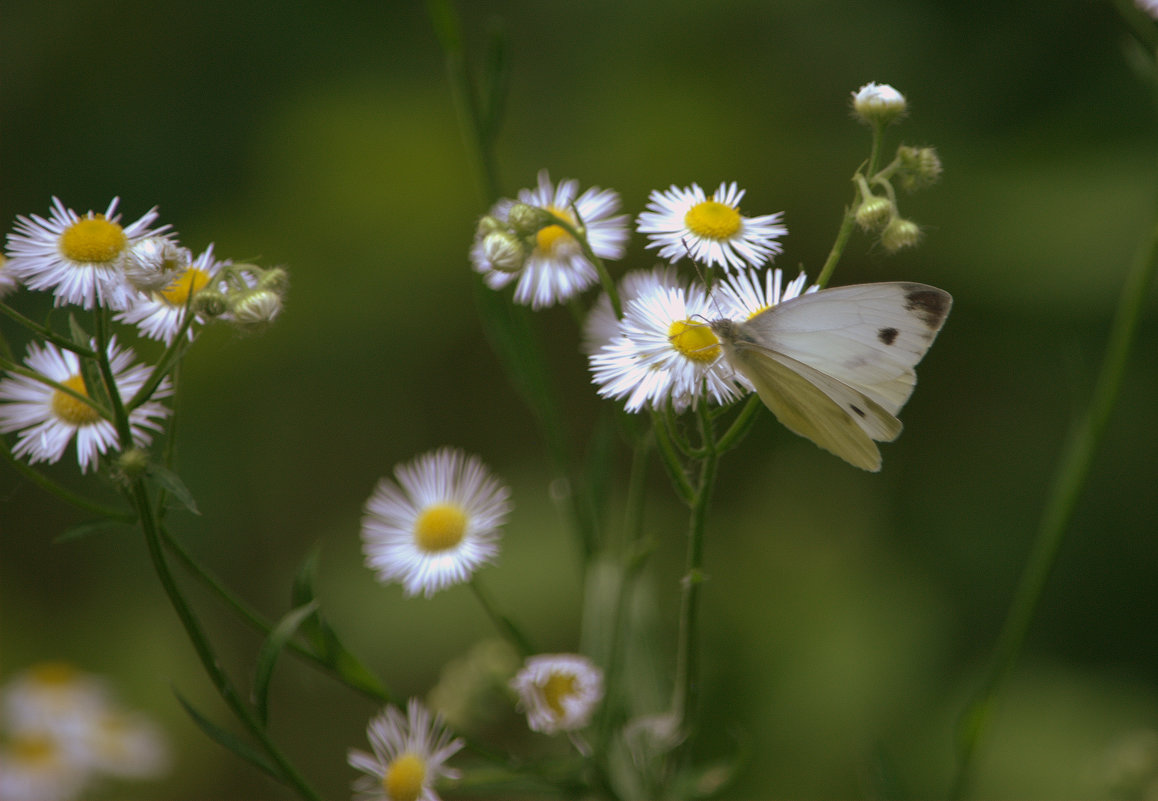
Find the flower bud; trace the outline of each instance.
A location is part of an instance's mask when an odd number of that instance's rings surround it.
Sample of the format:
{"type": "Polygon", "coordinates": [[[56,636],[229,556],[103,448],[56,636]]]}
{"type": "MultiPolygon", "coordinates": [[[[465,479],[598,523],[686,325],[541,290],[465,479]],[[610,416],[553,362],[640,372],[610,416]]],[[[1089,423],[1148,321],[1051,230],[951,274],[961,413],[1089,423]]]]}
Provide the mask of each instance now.
{"type": "Polygon", "coordinates": [[[139,241],[129,249],[123,268],[126,279],[137,289],[143,292],[161,291],[170,285],[192,262],[192,253],[187,249],[179,246],[164,236],[153,236],[139,241]]]}
{"type": "Polygon", "coordinates": [[[903,146],[898,149],[898,158],[901,164],[898,184],[906,191],[910,192],[932,185],[938,181],[943,170],[942,164],[935,149],[930,147],[918,148],[903,146]]]}
{"type": "Polygon", "coordinates": [[[859,227],[866,232],[879,230],[885,227],[894,216],[895,212],[892,202],[886,198],[878,196],[871,196],[860,204],[855,213],[855,219],[859,227]]]}
{"type": "Polygon", "coordinates": [[[146,451],[138,447],[134,447],[121,453],[117,459],[116,467],[120,474],[131,480],[137,478],[143,474],[148,466],[149,459],[146,451]]]}
{"type": "Polygon", "coordinates": [[[218,317],[228,311],[228,303],[226,297],[222,292],[207,288],[198,292],[193,299],[193,308],[196,314],[212,318],[218,317]]]}
{"type": "Polygon", "coordinates": [[[500,272],[515,273],[521,271],[525,263],[527,254],[522,242],[516,235],[508,231],[495,231],[483,237],[482,248],[484,257],[489,263],[491,268],[500,272]]]}
{"type": "Polygon", "coordinates": [[[481,238],[493,232],[506,230],[507,227],[505,223],[492,215],[485,215],[480,219],[476,228],[476,234],[481,238]]]}
{"type": "Polygon", "coordinates": [[[509,226],[517,235],[525,237],[534,235],[545,226],[552,224],[552,215],[543,209],[525,203],[517,202],[510,207],[507,220],[509,226]]]}
{"type": "Polygon", "coordinates": [[[864,85],[853,94],[852,101],[854,112],[864,121],[871,124],[887,124],[904,114],[906,110],[906,101],[903,95],[890,85],[871,82],[864,85]]]}
{"type": "Polygon", "coordinates": [[[228,298],[230,316],[235,323],[245,328],[259,328],[269,324],[277,317],[282,308],[282,298],[278,293],[268,289],[257,288],[252,290],[235,293],[228,298]]]}
{"type": "Polygon", "coordinates": [[[915,245],[919,240],[921,235],[920,228],[914,222],[895,216],[889,223],[881,234],[880,241],[882,245],[888,252],[892,253],[904,248],[915,245]]]}

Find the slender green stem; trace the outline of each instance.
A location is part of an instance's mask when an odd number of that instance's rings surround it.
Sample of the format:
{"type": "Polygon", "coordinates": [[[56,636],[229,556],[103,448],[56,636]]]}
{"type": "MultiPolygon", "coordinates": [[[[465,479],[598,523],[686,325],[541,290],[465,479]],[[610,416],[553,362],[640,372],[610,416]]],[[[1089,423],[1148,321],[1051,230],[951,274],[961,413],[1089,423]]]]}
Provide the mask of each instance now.
{"type": "MultiPolygon", "coordinates": [[[[833,245],[816,281],[817,285],[821,288],[826,287],[832,276],[856,225],[855,212],[859,190],[854,193],[853,203],[846,208],[833,245]]],[[[869,161],[864,171],[863,175],[875,176],[883,135],[883,127],[880,123],[872,125],[872,142],[869,161]]],[[[863,174],[859,171],[853,181],[863,174]]]]}
{"type": "Polygon", "coordinates": [[[659,413],[652,413],[653,431],[655,435],[658,453],[678,496],[688,504],[693,502],[696,492],[684,470],[679,454],[664,416],[659,413]]]}
{"type": "Polygon", "coordinates": [[[999,689],[1014,665],[1024,643],[1028,629],[1056,560],[1059,548],[1091,468],[1091,464],[1118,397],[1150,287],[1158,270],[1158,229],[1156,225],[1149,241],[1133,265],[1123,287],[1105,354],[1089,408],[1071,432],[1060,459],[1031,553],[992,655],[990,665],[977,695],[963,715],[958,732],[959,762],[951,793],[952,798],[962,798],[972,774],[975,758],[992,712],[999,689]]]}
{"type": "Polygon", "coordinates": [[[131,498],[135,503],[151,560],[164,590],[179,618],[206,672],[226,704],[278,767],[281,780],[304,799],[320,801],[320,796],[305,780],[273,741],[255,713],[244,702],[221,667],[214,651],[198,620],[179,589],[166,561],[153,507],[149,499],[148,488],[143,479],[136,479],[131,486],[131,498]]]}
{"type": "Polygon", "coordinates": [[[704,543],[708,510],[718,468],[718,454],[713,430],[705,406],[701,405],[698,412],[707,453],[700,463],[700,475],[691,506],[686,570],[681,582],[682,586],[677,651],[676,672],[672,711],[685,732],[693,727],[699,688],[698,652],[699,648],[699,626],[698,615],[700,586],[705,579],[703,568],[704,543]]]}
{"type": "Polygon", "coordinates": [[[22,365],[11,362],[4,358],[0,358],[0,369],[6,372],[23,376],[51,387],[56,391],[67,395],[90,408],[102,418],[112,422],[113,418],[112,411],[101,404],[93,398],[22,365]]]}
{"type": "Polygon", "coordinates": [[[84,511],[106,519],[127,524],[135,523],[136,518],[133,513],[99,504],[75,493],[52,480],[39,471],[26,464],[14,455],[5,438],[0,437],[0,453],[8,463],[22,475],[47,492],[84,511]]]}
{"type": "Polygon", "coordinates": [[[60,336],[49,328],[40,324],[21,314],[6,304],[0,303],[0,313],[4,314],[40,337],[76,354],[82,358],[93,358],[96,354],[90,349],[65,337],[60,336]]]}
{"type": "Polygon", "coordinates": [[[507,617],[499,612],[496,607],[482,587],[478,579],[474,576],[469,583],[471,588],[484,611],[501,634],[509,640],[523,658],[533,655],[537,652],[521,630],[507,617]]]}

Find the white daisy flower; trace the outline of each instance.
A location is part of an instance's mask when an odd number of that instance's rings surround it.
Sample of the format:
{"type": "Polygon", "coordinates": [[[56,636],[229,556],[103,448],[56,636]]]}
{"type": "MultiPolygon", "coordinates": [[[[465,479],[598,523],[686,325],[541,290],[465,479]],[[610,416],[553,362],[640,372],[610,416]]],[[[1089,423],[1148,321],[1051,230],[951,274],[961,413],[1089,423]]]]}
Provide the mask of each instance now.
{"type": "Polygon", "coordinates": [[[650,194],[647,210],[638,216],[637,231],[648,235],[648,248],[658,248],[660,257],[675,261],[685,256],[706,266],[718,265],[725,270],[743,268],[746,264],[756,268],[768,261],[782,250],[778,238],[788,233],[780,213],[749,218],[741,215],[739,205],[744,193],[734,182],[729,185],[722,183],[709,199],[694,182],[689,188],[671,186],[665,193],[655,190],[650,194]]]}
{"type": "Polygon", "coordinates": [[[16,290],[19,286],[19,281],[13,274],[10,268],[10,261],[4,254],[0,253],[0,299],[2,299],[16,290]]]}
{"type": "Polygon", "coordinates": [[[534,731],[550,734],[577,730],[586,726],[603,697],[603,671],[585,657],[573,654],[551,654],[530,657],[510,684],[519,696],[520,707],[527,715],[529,727],[534,731]]]}
{"type": "Polygon", "coordinates": [[[762,272],[752,270],[736,273],[717,285],[713,295],[724,317],[742,320],[750,319],[771,307],[804,294],[816,292],[820,287],[814,284],[805,289],[807,279],[803,270],[796,278],[784,285],[782,271],[778,268],[762,272]]]}
{"type": "Polygon", "coordinates": [[[160,729],[149,719],[142,715],[115,708],[91,722],[84,745],[91,767],[99,773],[124,779],[146,779],[162,775],[169,769],[171,758],[168,744],[160,729]]]}
{"type": "Polygon", "coordinates": [[[17,735],[0,746],[0,798],[4,801],[69,801],[80,797],[91,776],[86,766],[77,762],[62,743],[48,733],[27,733],[17,735]]]}
{"type": "MultiPolygon", "coordinates": [[[[531,248],[521,268],[512,272],[505,261],[501,264],[491,263],[496,253],[483,245],[486,238],[479,231],[471,250],[472,264],[492,289],[498,289],[517,279],[514,294],[515,302],[537,309],[565,301],[596,283],[598,279],[597,270],[582,254],[579,244],[559,225],[548,225],[534,234],[531,248]]],[[[617,259],[622,257],[628,236],[627,215],[615,215],[621,202],[616,192],[593,187],[578,195],[578,181],[566,179],[554,187],[546,170],[539,172],[537,188],[519,190],[518,201],[550,212],[585,233],[592,252],[601,259],[617,259]]],[[[498,202],[489,215],[502,223],[507,221],[513,201],[508,199],[498,202]]]]}
{"type": "Polygon", "coordinates": [[[426,454],[394,469],[398,484],[383,478],[366,503],[362,526],[363,551],[367,566],[376,572],[380,582],[401,582],[408,597],[422,593],[427,597],[451,585],[466,581],[479,566],[493,561],[498,552],[498,531],[510,511],[509,489],[494,478],[480,460],[455,449],[445,448],[426,454]]]}
{"type": "Polygon", "coordinates": [[[15,231],[8,236],[9,270],[31,290],[53,290],[56,305],[75,304],[87,309],[97,305],[117,310],[126,309],[137,291],[125,278],[123,266],[133,246],[144,239],[161,235],[169,226],[151,227],[159,215],[155,207],[129,226],[121,226],[115,211],[120,198],[114,198],[104,214],[88,212],[83,218],[65,206],[54,196],[52,216],[47,220],[36,215],[18,218],[15,231]]]}
{"type": "MultiPolygon", "coordinates": [[[[75,434],[77,454],[82,473],[94,466],[99,456],[118,446],[117,434],[113,423],[101,417],[92,407],[70,395],[32,378],[13,374],[0,380],[0,433],[19,432],[13,454],[28,457],[31,463],[59,461],[75,434]]],[[[25,361],[26,367],[87,397],[88,393],[77,356],[50,343],[41,346],[31,342],[25,361]]],[[[158,401],[172,393],[167,378],[153,394],[152,398],[130,412],[129,421],[134,443],[143,447],[151,441],[152,432],[161,430],[161,421],[170,411],[158,401]]],[[[117,388],[123,400],[128,401],[144,384],[152,371],[145,365],[132,365],[133,352],[118,347],[114,337],[108,344],[107,352],[117,388]]]]}
{"type": "MultiPolygon", "coordinates": [[[[615,314],[609,297],[604,291],[593,306],[584,322],[581,352],[591,355],[609,343],[619,335],[619,319],[615,314]]],[[[657,285],[671,287],[679,287],[680,281],[675,265],[666,264],[657,266],[650,271],[631,271],[622,278],[618,289],[621,305],[638,297],[649,287],[657,285]]]]}
{"type": "Polygon", "coordinates": [[[439,779],[459,779],[460,772],[445,766],[446,761],[464,746],[463,740],[452,737],[439,716],[434,716],[415,698],[408,701],[406,716],[395,706],[388,706],[368,724],[367,733],[373,753],[352,749],[348,752],[348,765],[369,775],[360,777],[353,783],[356,798],[362,801],[441,801],[433,786],[439,779]]]}
{"type": "Polygon", "coordinates": [[[638,296],[625,304],[620,334],[589,357],[589,364],[598,393],[603,397],[626,400],[625,410],[634,412],[644,408],[661,409],[670,404],[677,413],[693,407],[705,395],[721,406],[752,390],[750,383],[730,370],[722,360],[719,342],[706,321],[720,316],[701,286],[665,286],[655,278],[638,296]]]}
{"type": "MultiPolygon", "coordinates": [[[[152,291],[138,297],[131,307],[117,314],[115,318],[118,322],[136,326],[141,334],[149,338],[171,344],[181,327],[189,307],[190,297],[210,285],[222,267],[230,263],[217,261],[213,255],[213,246],[211,243],[206,250],[190,263],[161,290],[152,291]]],[[[205,323],[204,317],[198,314],[187,330],[187,335],[191,342],[194,337],[194,327],[205,323]]]]}

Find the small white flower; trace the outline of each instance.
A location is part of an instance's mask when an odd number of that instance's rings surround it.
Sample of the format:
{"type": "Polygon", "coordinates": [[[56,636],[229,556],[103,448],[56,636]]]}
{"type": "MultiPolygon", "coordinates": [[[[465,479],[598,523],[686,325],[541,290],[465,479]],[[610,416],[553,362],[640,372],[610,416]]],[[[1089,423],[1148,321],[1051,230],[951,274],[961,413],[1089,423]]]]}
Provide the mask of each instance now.
{"type": "MultiPolygon", "coordinates": [[[[604,346],[609,344],[620,334],[619,321],[614,312],[610,299],[606,293],[601,293],[584,322],[581,352],[591,355],[604,346]]],[[[638,297],[650,287],[655,286],[677,287],[681,284],[675,265],[665,264],[656,267],[649,271],[632,271],[623,277],[618,288],[621,305],[638,297]]]]}
{"type": "Polygon", "coordinates": [[[397,484],[383,477],[366,503],[362,526],[363,551],[367,566],[376,572],[381,583],[400,582],[409,597],[422,592],[427,598],[446,587],[466,581],[479,566],[493,561],[498,552],[498,531],[510,511],[509,489],[494,478],[477,457],[468,457],[457,449],[442,448],[395,468],[397,484]]]}
{"type": "Polygon", "coordinates": [[[1156,20],[1158,20],[1158,0],[1135,0],[1135,3],[1138,8],[1156,20]]]}
{"type": "MultiPolygon", "coordinates": [[[[141,334],[149,338],[171,344],[181,327],[189,308],[191,296],[209,286],[221,268],[229,263],[217,261],[213,255],[213,244],[195,259],[186,263],[178,274],[170,277],[164,288],[139,296],[129,308],[117,314],[115,318],[118,322],[136,326],[141,334]]],[[[187,328],[187,336],[191,341],[194,337],[194,327],[205,323],[202,315],[195,315],[193,324],[187,328]]]]}
{"type": "Polygon", "coordinates": [[[151,228],[158,215],[155,207],[130,225],[122,226],[115,211],[120,198],[114,198],[103,214],[88,212],[83,218],[64,206],[59,199],[54,197],[52,214],[48,220],[37,216],[19,217],[14,232],[8,235],[9,270],[31,290],[53,290],[55,305],[76,304],[88,309],[96,305],[116,310],[128,308],[137,291],[125,278],[124,265],[133,246],[145,239],[162,235],[169,227],[151,228]]]}
{"type": "Polygon", "coordinates": [[[802,295],[815,292],[820,288],[815,284],[805,289],[807,278],[803,271],[796,278],[784,285],[782,271],[778,268],[764,272],[754,271],[741,272],[730,276],[716,287],[714,297],[723,315],[728,318],[743,320],[749,319],[774,306],[802,295]]]}
{"type": "Polygon", "coordinates": [[[18,734],[0,746],[0,800],[5,801],[69,801],[80,797],[90,778],[90,772],[83,764],[79,764],[58,740],[46,733],[18,734]]]}
{"type": "Polygon", "coordinates": [[[603,696],[603,671],[585,657],[573,654],[550,654],[530,657],[510,684],[519,696],[520,706],[527,714],[529,728],[547,734],[572,731],[586,727],[603,696]]]}
{"type": "Polygon", "coordinates": [[[625,400],[625,410],[634,412],[644,408],[663,409],[670,403],[674,411],[681,412],[694,407],[705,394],[718,404],[727,404],[751,390],[750,382],[733,373],[720,358],[719,342],[706,321],[719,316],[701,286],[665,286],[660,278],[652,277],[636,298],[626,302],[619,335],[589,357],[589,365],[599,396],[625,400]]]}
{"type": "Polygon", "coordinates": [[[870,122],[876,121],[887,122],[896,118],[905,113],[906,109],[906,100],[902,94],[890,85],[868,82],[852,94],[852,103],[855,113],[863,120],[870,122]]]}
{"type": "MultiPolygon", "coordinates": [[[[99,456],[119,444],[114,424],[100,416],[91,406],[68,394],[30,377],[13,374],[0,380],[0,433],[19,432],[13,454],[28,457],[31,463],[59,461],[75,434],[79,466],[83,472],[94,466],[99,456]]],[[[25,363],[30,369],[84,396],[89,395],[77,356],[70,351],[63,351],[51,343],[30,343],[25,363]]],[[[151,441],[151,431],[158,431],[169,411],[159,400],[171,394],[171,386],[167,378],[159,386],[150,399],[128,413],[134,444],[143,447],[151,441]]],[[[114,336],[108,344],[107,353],[119,393],[126,403],[144,385],[151,371],[147,365],[132,365],[132,352],[117,346],[114,336]]]]}
{"type": "Polygon", "coordinates": [[[369,775],[359,777],[352,786],[359,801],[441,801],[433,786],[440,779],[457,779],[461,775],[458,771],[445,766],[446,761],[463,747],[463,741],[452,737],[439,716],[434,716],[415,698],[408,701],[406,716],[396,707],[390,706],[368,723],[367,734],[374,753],[352,749],[347,753],[350,766],[369,775]]]}
{"type": "MultiPolygon", "coordinates": [[[[478,232],[471,250],[472,264],[492,289],[499,289],[515,279],[514,301],[538,309],[565,301],[596,283],[598,279],[597,271],[583,254],[579,244],[559,225],[548,225],[533,235],[533,245],[519,269],[517,259],[505,258],[499,263],[491,262],[497,253],[510,255],[510,247],[497,250],[486,243],[488,235],[493,239],[494,230],[478,232]]],[[[557,217],[567,220],[585,234],[592,252],[601,259],[617,259],[622,257],[628,236],[626,215],[615,215],[620,203],[618,193],[593,187],[578,195],[578,181],[566,179],[554,187],[547,171],[539,172],[537,188],[520,190],[517,197],[520,203],[546,210],[557,217]]],[[[488,216],[504,224],[514,202],[508,199],[497,203],[488,216]]]]}
{"type": "Polygon", "coordinates": [[[689,188],[672,186],[665,192],[655,190],[650,194],[647,210],[639,215],[637,229],[648,236],[650,248],[659,248],[660,257],[674,261],[686,256],[706,266],[718,265],[725,270],[743,268],[745,264],[755,267],[762,265],[782,250],[777,239],[788,232],[781,223],[782,213],[747,218],[741,215],[739,205],[744,193],[734,181],[731,185],[722,183],[709,199],[694,182],[689,188]]]}

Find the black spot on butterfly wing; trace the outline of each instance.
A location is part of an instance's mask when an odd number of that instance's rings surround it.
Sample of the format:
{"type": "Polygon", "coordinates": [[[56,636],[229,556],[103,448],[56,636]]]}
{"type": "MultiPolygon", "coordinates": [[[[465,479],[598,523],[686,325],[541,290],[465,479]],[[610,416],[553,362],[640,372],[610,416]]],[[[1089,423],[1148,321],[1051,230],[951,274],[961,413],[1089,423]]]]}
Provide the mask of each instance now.
{"type": "Polygon", "coordinates": [[[919,317],[931,331],[937,331],[943,322],[949,310],[951,303],[951,298],[949,294],[931,287],[916,284],[906,286],[906,310],[919,317]]]}
{"type": "Polygon", "coordinates": [[[855,405],[851,404],[849,406],[850,410],[862,418],[866,418],[866,413],[861,409],[855,405]]]}
{"type": "Polygon", "coordinates": [[[892,345],[895,341],[898,334],[898,329],[891,327],[884,328],[881,328],[877,333],[878,338],[884,345],[892,345]]]}

